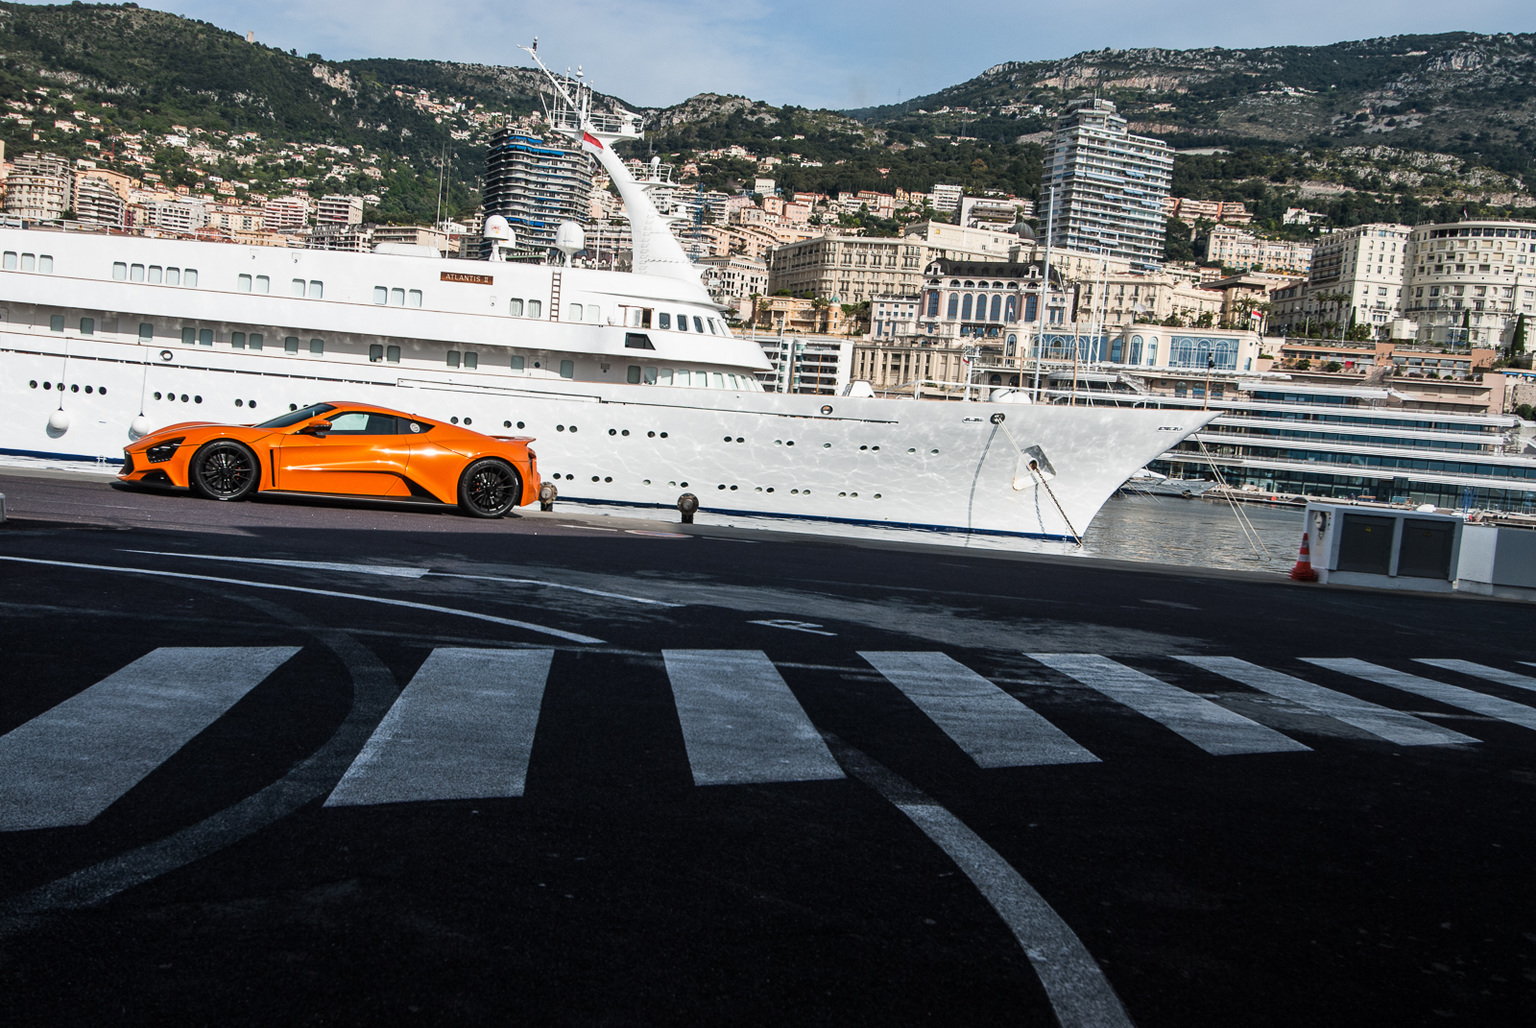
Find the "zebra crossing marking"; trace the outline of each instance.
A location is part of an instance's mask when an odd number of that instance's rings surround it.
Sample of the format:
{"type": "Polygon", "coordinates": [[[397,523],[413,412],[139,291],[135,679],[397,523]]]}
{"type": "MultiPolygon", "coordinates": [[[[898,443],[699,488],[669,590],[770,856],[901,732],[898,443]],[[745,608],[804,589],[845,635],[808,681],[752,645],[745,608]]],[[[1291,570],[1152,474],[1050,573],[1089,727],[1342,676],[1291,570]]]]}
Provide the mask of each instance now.
{"type": "Polygon", "coordinates": [[[1310,747],[1213,702],[1097,654],[1029,654],[1025,655],[1156,721],[1207,752],[1218,756],[1227,755],[1310,751],[1310,747]]]}
{"type": "Polygon", "coordinates": [[[1099,758],[1020,700],[942,652],[859,651],[859,655],[906,696],[980,767],[989,768],[1099,762],[1099,758]]]}
{"type": "Polygon", "coordinates": [[[695,785],[739,784],[841,779],[845,775],[775,666],[762,651],[668,649],[663,655],[695,785]]]}
{"type": "Polygon", "coordinates": [[[1354,658],[1300,658],[1308,663],[1414,694],[1536,731],[1536,708],[1460,687],[1439,682],[1354,658]]]}
{"type": "Polygon", "coordinates": [[[391,708],[326,801],[325,806],[347,806],[437,800],[522,796],[535,733],[554,651],[463,648],[434,649],[391,708]]]}
{"type": "Polygon", "coordinates": [[[300,649],[285,647],[182,647],[156,649],[0,738],[0,832],[88,824],[221,716],[300,649]]]}
{"type": "Polygon", "coordinates": [[[1428,658],[1416,658],[1416,662],[1448,670],[1456,671],[1497,683],[1529,691],[1536,691],[1536,678],[1465,660],[1428,658]]]}
{"type": "Polygon", "coordinates": [[[1480,743],[1478,739],[1438,726],[1409,714],[1368,702],[1237,658],[1218,656],[1179,656],[1173,658],[1220,675],[1260,691],[1301,705],[1399,745],[1438,745],[1480,743]]]}

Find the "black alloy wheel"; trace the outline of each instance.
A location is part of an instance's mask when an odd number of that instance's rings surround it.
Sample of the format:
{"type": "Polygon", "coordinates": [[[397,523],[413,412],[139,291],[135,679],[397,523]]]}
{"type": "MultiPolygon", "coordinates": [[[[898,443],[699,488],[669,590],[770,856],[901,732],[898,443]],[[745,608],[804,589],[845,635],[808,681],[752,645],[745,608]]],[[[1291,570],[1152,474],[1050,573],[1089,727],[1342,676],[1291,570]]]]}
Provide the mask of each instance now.
{"type": "Polygon", "coordinates": [[[504,461],[493,458],[484,458],[471,463],[461,475],[458,492],[460,508],[468,515],[483,518],[499,518],[512,510],[518,503],[522,490],[518,473],[504,461]]]}
{"type": "Polygon", "coordinates": [[[198,450],[190,463],[190,485],[195,492],[206,498],[224,501],[241,500],[252,494],[257,488],[260,472],[259,464],[253,452],[243,444],[229,440],[209,442],[198,450]]]}

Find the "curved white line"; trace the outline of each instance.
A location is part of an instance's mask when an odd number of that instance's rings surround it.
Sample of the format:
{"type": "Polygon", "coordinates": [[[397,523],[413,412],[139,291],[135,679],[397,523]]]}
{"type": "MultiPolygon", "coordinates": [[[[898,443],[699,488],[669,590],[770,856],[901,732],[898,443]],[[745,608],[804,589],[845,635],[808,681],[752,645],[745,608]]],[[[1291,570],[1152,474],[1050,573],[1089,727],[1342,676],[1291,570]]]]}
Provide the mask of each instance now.
{"type": "Polygon", "coordinates": [[[193,580],[253,588],[295,592],[330,597],[363,601],[465,617],[531,631],[578,643],[605,645],[604,640],[508,618],[411,601],[289,585],[247,581],[219,577],[167,571],[88,564],[12,556],[0,556],[0,560],[51,566],[193,580]]]}

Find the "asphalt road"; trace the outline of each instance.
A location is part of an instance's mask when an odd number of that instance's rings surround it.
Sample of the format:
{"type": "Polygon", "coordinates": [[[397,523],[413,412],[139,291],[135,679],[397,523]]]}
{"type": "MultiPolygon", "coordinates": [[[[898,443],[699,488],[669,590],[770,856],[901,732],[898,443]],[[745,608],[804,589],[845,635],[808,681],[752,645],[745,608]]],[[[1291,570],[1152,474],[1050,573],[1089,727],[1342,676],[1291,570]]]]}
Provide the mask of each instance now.
{"type": "Polygon", "coordinates": [[[1268,577],[718,530],[552,512],[483,523],[436,510],[338,502],[220,504],[90,480],[0,472],[11,520],[0,528],[0,988],[10,1024],[704,1023],[1134,1025],[1536,1024],[1536,680],[1526,604],[1329,589],[1268,577]]]}

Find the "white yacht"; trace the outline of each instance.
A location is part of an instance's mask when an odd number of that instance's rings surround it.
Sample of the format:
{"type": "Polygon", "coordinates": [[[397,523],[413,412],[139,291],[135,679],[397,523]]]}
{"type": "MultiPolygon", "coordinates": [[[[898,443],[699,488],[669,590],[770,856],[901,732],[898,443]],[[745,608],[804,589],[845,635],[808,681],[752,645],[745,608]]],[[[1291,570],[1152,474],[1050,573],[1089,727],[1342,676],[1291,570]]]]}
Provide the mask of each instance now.
{"type": "MultiPolygon", "coordinates": [[[[541,265],[496,260],[513,242],[498,219],[488,220],[491,261],[444,259],[431,249],[353,254],[21,227],[0,229],[0,453],[115,463],[127,442],[162,425],[191,420],[254,422],[314,402],[342,399],[377,403],[499,434],[535,435],[541,471],[566,501],[669,507],[692,492],[705,510],[1037,538],[1076,538],[1126,477],[1204,425],[1214,413],[1001,403],[954,403],[765,393],[753,376],[769,364],[754,342],[733,336],[655,204],[610,147],[640,134],[638,116],[597,114],[579,84],[549,76],[560,100],[553,120],[596,156],[621,193],[634,231],[634,272],[541,265]]],[[[581,244],[567,232],[567,252],[581,244]]]]}

